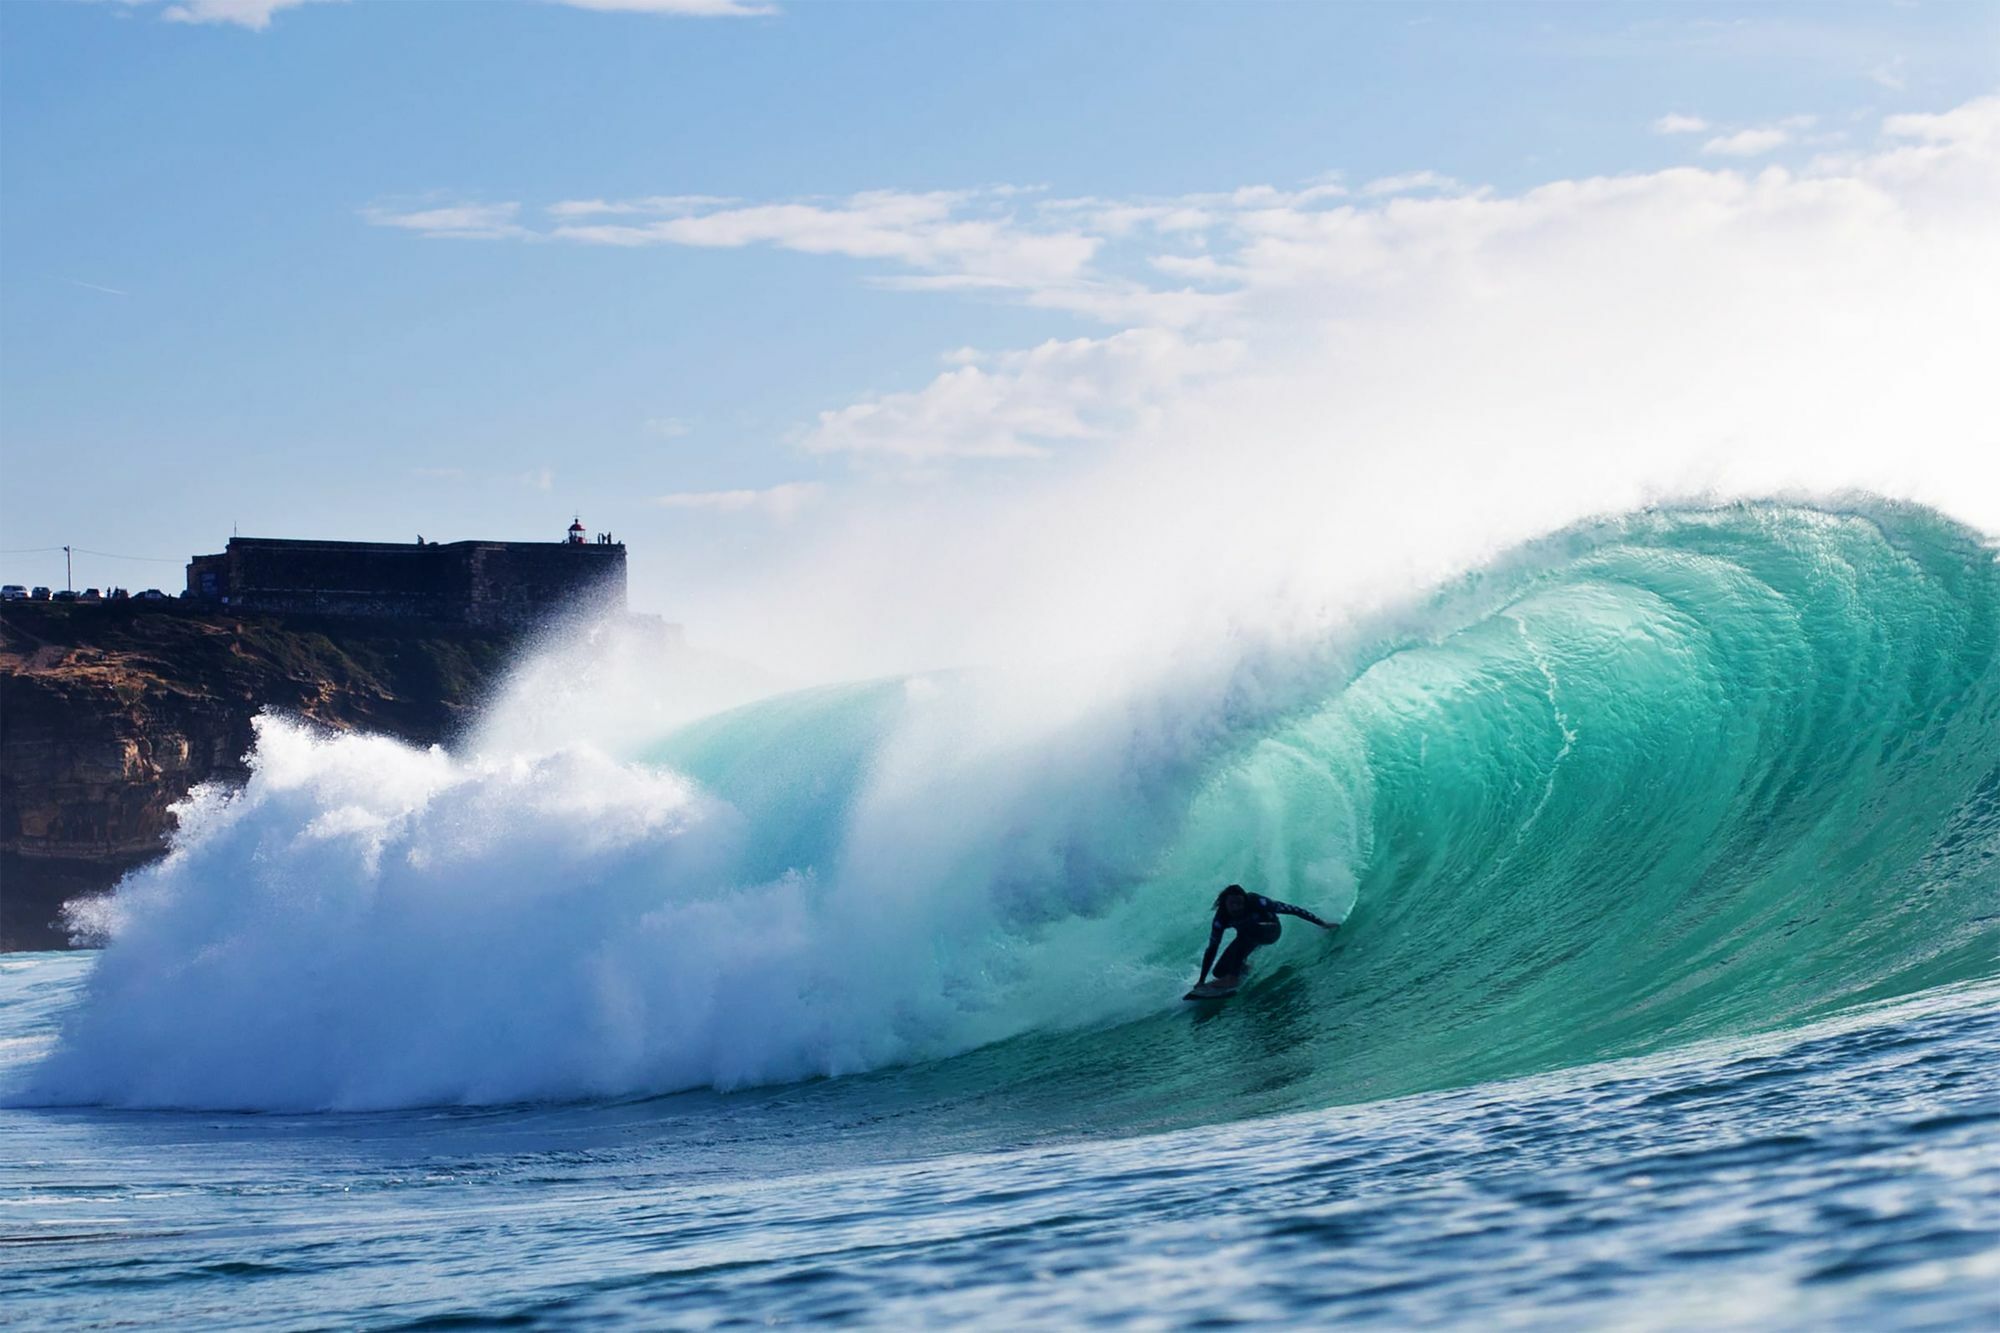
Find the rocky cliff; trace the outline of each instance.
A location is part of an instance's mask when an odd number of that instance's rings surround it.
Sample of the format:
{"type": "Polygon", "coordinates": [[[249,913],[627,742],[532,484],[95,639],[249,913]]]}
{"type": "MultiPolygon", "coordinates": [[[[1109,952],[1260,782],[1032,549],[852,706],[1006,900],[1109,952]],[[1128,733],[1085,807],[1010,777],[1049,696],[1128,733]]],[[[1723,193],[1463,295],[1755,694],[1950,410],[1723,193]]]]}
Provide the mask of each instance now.
{"type": "Polygon", "coordinates": [[[0,609],[0,950],[61,947],[60,904],[80,894],[107,890],[128,870],[161,853],[174,819],[168,809],[200,781],[242,779],[253,717],[267,708],[295,714],[334,728],[362,728],[425,744],[449,739],[497,680],[515,642],[510,633],[406,622],[247,615],[129,602],[98,604],[11,603],[0,609]]]}

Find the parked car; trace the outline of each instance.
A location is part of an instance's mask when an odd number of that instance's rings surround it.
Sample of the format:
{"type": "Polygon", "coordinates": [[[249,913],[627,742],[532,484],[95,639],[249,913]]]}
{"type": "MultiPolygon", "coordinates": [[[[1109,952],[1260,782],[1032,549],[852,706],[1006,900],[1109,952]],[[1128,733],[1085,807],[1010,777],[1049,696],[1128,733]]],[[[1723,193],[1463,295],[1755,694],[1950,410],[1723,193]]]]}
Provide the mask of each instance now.
{"type": "Polygon", "coordinates": [[[66,589],[53,592],[52,597],[53,602],[65,602],[72,603],[78,601],[78,594],[72,590],[66,589]]]}
{"type": "Polygon", "coordinates": [[[32,589],[31,599],[35,601],[51,601],[51,589],[46,586],[37,586],[32,589]]]}
{"type": "Polygon", "coordinates": [[[133,600],[144,602],[160,602],[169,600],[168,595],[156,588],[150,588],[133,595],[133,600]]]}
{"type": "Polygon", "coordinates": [[[85,602],[101,602],[103,598],[100,590],[94,587],[88,587],[79,595],[77,600],[85,602]]]}
{"type": "Polygon", "coordinates": [[[107,594],[107,600],[114,601],[120,601],[129,600],[130,596],[129,591],[121,587],[112,587],[107,594]]]}
{"type": "Polygon", "coordinates": [[[26,585],[7,584],[0,586],[0,601],[17,601],[28,600],[29,594],[26,585]]]}

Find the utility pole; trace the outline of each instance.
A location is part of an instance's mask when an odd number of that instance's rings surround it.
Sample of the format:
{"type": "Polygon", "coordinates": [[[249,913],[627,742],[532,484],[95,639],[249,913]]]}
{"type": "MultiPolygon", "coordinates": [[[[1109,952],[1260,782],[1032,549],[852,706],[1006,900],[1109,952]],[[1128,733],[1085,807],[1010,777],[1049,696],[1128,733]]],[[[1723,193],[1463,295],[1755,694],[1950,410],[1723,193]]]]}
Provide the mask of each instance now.
{"type": "Polygon", "coordinates": [[[70,545],[64,545],[66,572],[66,590],[74,592],[71,550],[70,545]]]}

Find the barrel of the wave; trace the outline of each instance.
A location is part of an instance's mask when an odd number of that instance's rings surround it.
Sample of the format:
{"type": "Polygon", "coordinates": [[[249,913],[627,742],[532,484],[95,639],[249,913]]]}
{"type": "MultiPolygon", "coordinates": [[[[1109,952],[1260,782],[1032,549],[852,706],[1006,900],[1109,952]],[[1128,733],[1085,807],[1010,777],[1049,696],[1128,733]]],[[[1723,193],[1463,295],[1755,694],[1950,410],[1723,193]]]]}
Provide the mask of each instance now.
{"type": "MultiPolygon", "coordinates": [[[[1790,1026],[1850,1006],[1992,974],[2000,949],[2000,695],[2000,573],[1983,539],[1927,510],[1884,504],[1862,514],[1770,505],[1654,511],[1568,533],[1516,555],[1433,604],[1423,632],[1391,637],[1320,702],[1229,761],[1196,803],[1175,891],[1189,899],[1233,820],[1241,853],[1265,880],[1305,897],[1352,875],[1355,905],[1339,938],[1316,948],[1285,944],[1283,985],[1251,983],[1227,1010],[1315,1016],[1295,1029],[1313,1058],[1286,1049],[1307,1101],[1463,1083],[1669,1047],[1701,1036],[1790,1026]],[[1349,859],[1327,855],[1331,829],[1349,859]]],[[[1241,1032],[1231,1025],[1210,1053],[1235,1060],[1241,1032]]]]}

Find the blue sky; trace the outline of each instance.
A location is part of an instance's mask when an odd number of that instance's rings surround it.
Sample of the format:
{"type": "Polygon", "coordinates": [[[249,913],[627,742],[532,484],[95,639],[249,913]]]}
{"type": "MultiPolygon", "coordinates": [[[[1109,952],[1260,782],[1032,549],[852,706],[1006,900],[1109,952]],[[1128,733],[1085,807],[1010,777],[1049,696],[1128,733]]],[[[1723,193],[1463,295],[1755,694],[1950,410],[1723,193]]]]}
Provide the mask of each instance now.
{"type": "MultiPolygon", "coordinates": [[[[633,543],[635,604],[682,615],[685,585],[782,540],[804,513],[888,484],[1004,486],[1062,469],[1192,380],[1257,368],[1283,323],[1244,314],[1242,254],[1216,237],[1253,211],[1390,208],[1398,198],[1511,197],[1548,182],[1676,167],[1743,173],[1855,150],[1895,115],[1944,113],[2000,85],[2000,8],[1990,5],[1635,6],[802,4],[721,17],[536,3],[101,3],[0,4],[0,557],[7,581],[59,582],[62,545],[177,561],[243,533],[373,539],[556,538],[573,512],[633,543]]],[[[89,558],[77,584],[178,587],[178,566],[89,558]]]]}

